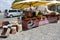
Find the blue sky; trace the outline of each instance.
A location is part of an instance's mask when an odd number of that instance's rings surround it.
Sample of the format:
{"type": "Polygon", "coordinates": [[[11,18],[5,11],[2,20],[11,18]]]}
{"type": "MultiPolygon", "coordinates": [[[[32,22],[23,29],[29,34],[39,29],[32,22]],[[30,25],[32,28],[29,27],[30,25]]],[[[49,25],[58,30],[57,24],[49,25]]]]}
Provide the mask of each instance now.
{"type": "Polygon", "coordinates": [[[10,9],[11,5],[14,0],[0,0],[0,10],[4,11],[6,9],[10,9]]]}

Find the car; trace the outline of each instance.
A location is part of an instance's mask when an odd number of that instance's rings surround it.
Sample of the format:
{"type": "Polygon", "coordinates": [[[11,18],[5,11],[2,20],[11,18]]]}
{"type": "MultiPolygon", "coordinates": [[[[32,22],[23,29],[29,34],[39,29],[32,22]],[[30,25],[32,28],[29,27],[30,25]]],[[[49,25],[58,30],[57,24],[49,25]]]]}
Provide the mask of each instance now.
{"type": "Polygon", "coordinates": [[[4,15],[4,17],[11,17],[12,18],[14,16],[20,16],[24,13],[23,12],[22,10],[5,10],[4,15]]]}

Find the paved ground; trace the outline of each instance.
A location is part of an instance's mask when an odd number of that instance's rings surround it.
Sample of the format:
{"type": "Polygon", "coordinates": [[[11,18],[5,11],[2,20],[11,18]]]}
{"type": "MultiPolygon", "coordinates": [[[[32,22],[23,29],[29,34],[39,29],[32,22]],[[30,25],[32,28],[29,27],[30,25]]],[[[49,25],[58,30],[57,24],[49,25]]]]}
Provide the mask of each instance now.
{"type": "Polygon", "coordinates": [[[30,30],[24,31],[20,32],[22,33],[17,33],[13,35],[11,33],[8,38],[4,39],[0,38],[0,40],[60,40],[60,20],[58,23],[50,24],[45,25],[41,26],[38,27],[30,30]]]}
{"type": "Polygon", "coordinates": [[[0,21],[11,21],[9,22],[14,21],[18,20],[17,19],[17,17],[10,18],[6,18],[4,17],[4,13],[0,13],[0,21]]]}
{"type": "MultiPolygon", "coordinates": [[[[7,37],[9,38],[4,39],[0,38],[0,40],[60,40],[60,20],[58,23],[50,24],[45,25],[41,26],[38,27],[30,30],[19,32],[21,33],[12,34],[14,35],[11,34],[7,37]]],[[[8,20],[9,21],[16,20],[16,18],[7,18],[9,19],[5,18],[4,18],[3,14],[0,14],[0,21],[3,20],[8,20]]]]}

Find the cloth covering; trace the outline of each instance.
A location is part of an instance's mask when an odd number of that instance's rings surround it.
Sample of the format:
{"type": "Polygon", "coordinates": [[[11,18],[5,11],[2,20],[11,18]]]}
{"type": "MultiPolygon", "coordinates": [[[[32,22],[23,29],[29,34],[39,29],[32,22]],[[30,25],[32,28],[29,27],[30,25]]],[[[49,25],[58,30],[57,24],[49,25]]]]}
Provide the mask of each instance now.
{"type": "Polygon", "coordinates": [[[57,18],[58,17],[51,17],[49,18],[48,19],[49,23],[54,23],[58,21],[57,18]]]}
{"type": "Polygon", "coordinates": [[[48,24],[49,22],[46,17],[44,20],[40,20],[39,22],[39,26],[40,25],[48,24]]]}

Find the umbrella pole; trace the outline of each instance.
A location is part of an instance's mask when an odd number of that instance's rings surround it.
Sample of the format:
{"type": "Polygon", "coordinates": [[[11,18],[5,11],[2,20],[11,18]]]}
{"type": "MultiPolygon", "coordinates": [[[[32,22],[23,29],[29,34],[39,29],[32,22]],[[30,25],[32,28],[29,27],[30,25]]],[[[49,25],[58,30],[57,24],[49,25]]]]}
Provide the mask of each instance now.
{"type": "Polygon", "coordinates": [[[31,7],[32,5],[30,3],[30,12],[32,10],[31,7]]]}

